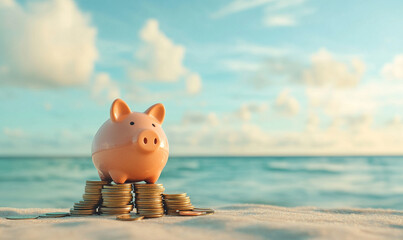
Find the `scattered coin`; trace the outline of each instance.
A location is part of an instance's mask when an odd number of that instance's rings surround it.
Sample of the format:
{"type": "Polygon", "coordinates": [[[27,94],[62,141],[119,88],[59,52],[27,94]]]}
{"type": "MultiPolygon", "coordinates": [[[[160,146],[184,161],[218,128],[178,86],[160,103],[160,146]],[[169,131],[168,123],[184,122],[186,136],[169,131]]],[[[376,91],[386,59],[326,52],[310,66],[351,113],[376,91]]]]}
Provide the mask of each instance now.
{"type": "Polygon", "coordinates": [[[138,221],[144,219],[144,216],[135,215],[127,214],[122,214],[124,215],[120,215],[116,216],[116,219],[122,221],[138,221]]]}
{"type": "Polygon", "coordinates": [[[51,213],[46,213],[46,215],[65,215],[66,216],[71,214],[67,212],[49,212],[51,213]]]}
{"type": "Polygon", "coordinates": [[[15,216],[7,216],[6,219],[11,220],[25,220],[36,219],[40,216],[36,215],[19,215],[15,216]]]}
{"type": "Polygon", "coordinates": [[[179,215],[184,216],[195,216],[206,215],[206,212],[194,211],[179,211],[179,215]]]}
{"type": "Polygon", "coordinates": [[[163,216],[163,214],[157,214],[155,215],[143,215],[145,219],[146,218],[158,218],[163,216]]]}
{"type": "Polygon", "coordinates": [[[39,218],[59,218],[69,216],[67,215],[49,215],[43,214],[45,215],[39,215],[39,218]]]}
{"type": "Polygon", "coordinates": [[[195,208],[191,211],[200,212],[204,212],[208,215],[214,214],[215,212],[213,209],[209,208],[195,208]]]}

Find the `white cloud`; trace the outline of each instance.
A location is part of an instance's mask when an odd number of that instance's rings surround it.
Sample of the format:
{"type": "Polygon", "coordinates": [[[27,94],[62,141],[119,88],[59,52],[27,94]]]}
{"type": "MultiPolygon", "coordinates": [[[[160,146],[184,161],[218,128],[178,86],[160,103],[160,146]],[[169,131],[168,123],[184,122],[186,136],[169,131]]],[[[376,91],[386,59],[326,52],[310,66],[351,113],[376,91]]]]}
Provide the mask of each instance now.
{"type": "Polygon", "coordinates": [[[330,53],[325,49],[321,49],[316,53],[312,55],[311,60],[311,67],[303,71],[302,76],[304,83],[315,86],[325,86],[329,85],[337,87],[351,87],[356,86],[361,79],[365,70],[365,64],[361,60],[357,59],[352,59],[350,66],[344,63],[336,61],[330,53]]]}
{"type": "Polygon", "coordinates": [[[232,52],[243,53],[248,55],[263,56],[277,56],[286,54],[288,51],[287,49],[269,46],[255,44],[243,42],[238,43],[232,47],[231,45],[230,50],[232,52]]]}
{"type": "Polygon", "coordinates": [[[297,23],[295,16],[289,15],[266,15],[263,21],[266,26],[274,27],[275,26],[295,26],[297,23]]]}
{"type": "Polygon", "coordinates": [[[274,0],[236,0],[231,2],[225,6],[221,9],[214,13],[212,15],[213,18],[218,18],[226,16],[232,14],[240,12],[261,6],[273,1],[274,0]]]}
{"type": "Polygon", "coordinates": [[[185,49],[183,46],[174,44],[159,28],[159,24],[157,20],[153,19],[149,19],[141,30],[140,33],[140,38],[143,42],[142,47],[136,52],[135,56],[138,60],[136,67],[132,68],[130,73],[132,78],[135,80],[146,81],[157,81],[172,82],[176,81],[186,73],[187,71],[183,65],[183,61],[185,53],[185,49]]]}
{"type": "Polygon", "coordinates": [[[262,66],[259,64],[254,62],[239,60],[231,59],[221,60],[221,65],[226,69],[231,70],[229,71],[239,72],[252,71],[256,71],[262,66]]]}
{"type": "Polygon", "coordinates": [[[216,113],[212,112],[206,114],[199,112],[187,112],[183,115],[182,122],[183,124],[188,125],[203,125],[205,124],[214,126],[218,124],[219,121],[217,116],[216,113]]]}
{"type": "Polygon", "coordinates": [[[298,22],[301,17],[310,14],[314,11],[303,6],[306,0],[234,0],[216,12],[212,14],[212,18],[219,18],[233,14],[256,8],[264,7],[263,20],[263,24],[268,27],[274,27],[295,26],[298,22]]]}
{"type": "Polygon", "coordinates": [[[92,84],[92,88],[91,90],[93,98],[112,101],[113,100],[120,97],[120,90],[118,84],[110,78],[109,74],[105,73],[100,73],[95,76],[94,83],[92,84]]]}
{"type": "Polygon", "coordinates": [[[264,113],[268,108],[268,104],[266,103],[245,103],[241,105],[239,110],[236,112],[236,116],[242,120],[244,121],[248,121],[251,120],[253,114],[257,114],[264,113]]]}
{"type": "Polygon", "coordinates": [[[276,110],[280,113],[284,115],[291,116],[298,114],[300,108],[299,103],[295,98],[291,96],[288,89],[284,89],[278,96],[275,101],[274,106],[276,110]]]}
{"type": "Polygon", "coordinates": [[[384,77],[388,79],[399,80],[403,80],[403,54],[401,54],[396,56],[395,56],[394,60],[391,62],[384,65],[381,72],[384,77]]]}
{"type": "Polygon", "coordinates": [[[319,126],[320,122],[320,121],[319,117],[315,114],[311,113],[308,118],[306,124],[306,130],[311,131],[317,130],[319,126]]]}
{"type": "Polygon", "coordinates": [[[202,83],[201,79],[199,75],[195,73],[192,73],[188,75],[185,81],[186,85],[187,92],[190,94],[196,94],[200,92],[202,87],[202,83]]]}
{"type": "Polygon", "coordinates": [[[248,121],[236,121],[233,114],[231,118],[219,117],[212,113],[193,112],[185,114],[180,124],[172,124],[166,127],[167,134],[170,138],[170,142],[174,147],[172,154],[195,155],[215,155],[219,154],[230,155],[261,155],[278,154],[282,155],[315,154],[341,155],[356,154],[401,154],[403,141],[403,126],[399,117],[392,118],[385,126],[378,126],[374,124],[374,116],[370,114],[357,114],[353,116],[334,116],[332,123],[322,122],[318,114],[312,112],[307,119],[305,131],[295,131],[284,129],[275,131],[266,129],[264,125],[255,125],[252,118],[248,121]]]}
{"type": "Polygon", "coordinates": [[[140,31],[139,35],[142,41],[142,45],[139,50],[135,53],[136,62],[134,67],[129,67],[129,75],[134,81],[163,82],[176,82],[182,79],[185,81],[186,89],[189,94],[195,94],[201,91],[202,84],[202,80],[199,74],[191,71],[186,68],[183,63],[185,54],[185,47],[180,45],[176,44],[170,39],[160,30],[158,21],[154,19],[149,19],[140,31]]]}
{"type": "Polygon", "coordinates": [[[23,6],[16,2],[9,0],[0,2],[0,53],[0,81],[4,84],[34,87],[44,87],[81,85],[87,83],[91,76],[98,53],[95,45],[96,29],[91,25],[89,15],[79,10],[73,0],[55,0],[30,2],[23,6]]]}
{"type": "Polygon", "coordinates": [[[3,132],[5,135],[6,136],[12,138],[21,138],[25,136],[26,135],[25,131],[19,128],[11,128],[5,127],[4,129],[3,127],[3,132]]]}

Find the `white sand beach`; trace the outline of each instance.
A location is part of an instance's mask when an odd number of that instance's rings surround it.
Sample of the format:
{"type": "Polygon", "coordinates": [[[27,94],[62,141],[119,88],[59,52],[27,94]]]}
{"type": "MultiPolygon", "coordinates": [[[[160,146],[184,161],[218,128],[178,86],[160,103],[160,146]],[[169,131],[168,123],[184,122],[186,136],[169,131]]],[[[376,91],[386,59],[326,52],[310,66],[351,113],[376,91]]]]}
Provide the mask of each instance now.
{"type": "Polygon", "coordinates": [[[116,221],[113,216],[102,216],[49,218],[29,220],[7,220],[5,216],[29,214],[40,214],[57,211],[68,211],[68,209],[34,209],[0,208],[0,239],[55,239],[59,240],[66,239],[168,239],[403,239],[403,211],[375,209],[324,209],[312,207],[302,207],[290,208],[265,205],[254,205],[244,204],[219,208],[214,215],[191,217],[167,216],[155,219],[145,219],[141,221],[129,222],[116,221]]]}

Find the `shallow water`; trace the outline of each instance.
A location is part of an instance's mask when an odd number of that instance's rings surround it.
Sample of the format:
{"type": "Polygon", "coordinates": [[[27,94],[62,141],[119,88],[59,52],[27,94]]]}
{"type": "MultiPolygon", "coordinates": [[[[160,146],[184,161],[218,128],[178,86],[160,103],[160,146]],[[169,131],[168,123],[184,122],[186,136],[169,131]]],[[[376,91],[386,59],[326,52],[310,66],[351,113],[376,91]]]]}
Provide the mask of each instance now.
{"type": "MultiPolygon", "coordinates": [[[[389,208],[403,210],[403,157],[171,157],[158,182],[163,183],[168,193],[187,192],[195,205],[202,207],[215,207],[238,203],[247,203],[270,204],[282,206],[354,207],[389,208]]],[[[84,190],[85,180],[99,178],[90,158],[0,158],[0,207],[40,208],[47,207],[67,208],[72,206],[73,202],[80,200],[84,190]]]]}

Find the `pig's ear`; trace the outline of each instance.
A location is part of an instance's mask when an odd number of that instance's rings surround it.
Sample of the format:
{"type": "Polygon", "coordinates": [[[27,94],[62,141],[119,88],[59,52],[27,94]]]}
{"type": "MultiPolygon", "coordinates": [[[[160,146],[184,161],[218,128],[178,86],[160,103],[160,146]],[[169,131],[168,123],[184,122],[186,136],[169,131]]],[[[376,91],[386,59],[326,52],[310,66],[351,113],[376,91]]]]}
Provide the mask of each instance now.
{"type": "Polygon", "coordinates": [[[131,111],[129,107],[124,101],[120,99],[116,99],[112,104],[110,112],[110,117],[113,122],[117,122],[122,120],[131,113],[131,111]]]}
{"type": "Polygon", "coordinates": [[[160,124],[162,124],[164,120],[165,114],[165,108],[163,104],[159,103],[158,103],[156,104],[155,104],[146,110],[145,113],[155,118],[159,123],[160,124]]]}

